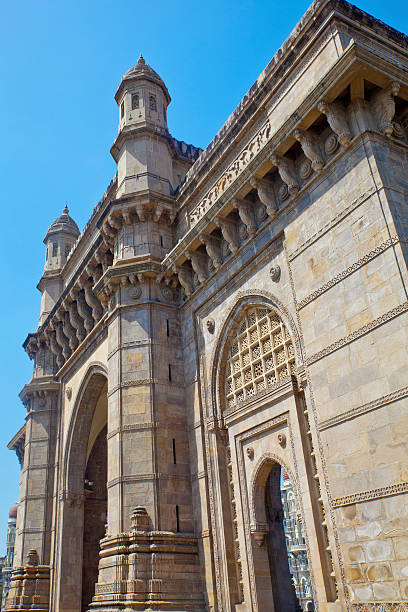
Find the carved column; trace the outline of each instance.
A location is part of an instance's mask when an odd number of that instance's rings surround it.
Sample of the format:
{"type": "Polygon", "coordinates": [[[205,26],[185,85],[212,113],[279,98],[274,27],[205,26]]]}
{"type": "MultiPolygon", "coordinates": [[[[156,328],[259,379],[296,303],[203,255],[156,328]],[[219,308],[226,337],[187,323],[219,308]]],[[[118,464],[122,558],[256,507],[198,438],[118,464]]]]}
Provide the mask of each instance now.
{"type": "Polygon", "coordinates": [[[200,242],[205,245],[207,253],[211,260],[215,268],[218,269],[222,264],[222,258],[220,249],[219,240],[214,236],[204,234],[200,234],[199,237],[200,242]]]}
{"type": "Polygon", "coordinates": [[[63,323],[58,317],[63,315],[61,313],[57,313],[55,322],[53,321],[52,323],[54,327],[56,334],[56,341],[61,347],[64,360],[66,360],[70,357],[71,353],[68,339],[65,335],[63,329],[63,323]]]}
{"type": "Polygon", "coordinates": [[[215,225],[220,228],[224,239],[226,241],[231,252],[234,254],[236,253],[239,247],[239,242],[237,234],[236,225],[233,221],[222,217],[216,217],[214,220],[215,225]]]}
{"type": "Polygon", "coordinates": [[[189,250],[185,252],[186,258],[190,260],[194,271],[197,275],[198,279],[200,283],[204,283],[207,278],[207,270],[205,258],[205,255],[196,251],[189,250]]]}
{"type": "Polygon", "coordinates": [[[177,275],[180,283],[184,290],[187,297],[191,296],[194,291],[192,280],[192,275],[190,270],[184,266],[179,266],[173,265],[172,268],[173,272],[177,275]]]}
{"type": "Polygon", "coordinates": [[[52,515],[56,452],[56,425],[60,384],[54,381],[52,377],[35,378],[21,390],[20,396],[27,409],[26,419],[24,460],[21,474],[13,572],[7,604],[7,611],[34,610],[40,612],[49,612],[50,568],[50,554],[52,527],[52,515]]]}
{"type": "Polygon", "coordinates": [[[181,334],[177,306],[146,300],[146,296],[156,295],[157,287],[154,279],[145,278],[139,298],[132,297],[132,292],[122,291],[121,302],[127,309],[118,309],[109,320],[108,329],[110,352],[108,359],[108,515],[107,536],[102,539],[98,581],[91,610],[118,610],[123,608],[135,610],[205,610],[198,557],[197,538],[193,535],[194,525],[191,491],[181,334]]]}
{"type": "Polygon", "coordinates": [[[250,179],[250,184],[253,188],[257,190],[258,196],[262,204],[265,206],[267,214],[273,218],[278,210],[278,206],[273,190],[272,184],[265,180],[254,177],[250,179]]]}
{"type": "Polygon", "coordinates": [[[352,136],[348,124],[345,110],[342,104],[338,103],[330,103],[323,101],[318,104],[318,110],[322,113],[326,115],[328,123],[332,130],[336,134],[341,145],[346,146],[350,143],[352,136]]]}
{"type": "Polygon", "coordinates": [[[234,198],[232,202],[233,207],[237,209],[241,220],[245,225],[250,236],[254,236],[256,232],[257,228],[254,215],[253,207],[250,201],[234,198]]]}
{"type": "Polygon", "coordinates": [[[73,353],[78,346],[80,344],[76,335],[76,329],[72,325],[70,321],[70,316],[68,311],[66,310],[63,315],[63,331],[69,342],[69,347],[73,353]]]}
{"type": "Polygon", "coordinates": [[[92,289],[92,283],[89,278],[84,281],[83,285],[85,301],[90,308],[92,313],[92,316],[96,324],[99,321],[103,314],[103,309],[100,302],[93,292],[92,289]]]}
{"type": "Polygon", "coordinates": [[[91,308],[90,309],[85,300],[84,291],[77,289],[71,291],[71,297],[76,300],[77,308],[79,314],[83,320],[86,333],[89,333],[92,329],[94,325],[91,308]]]}
{"type": "Polygon", "coordinates": [[[271,162],[278,167],[278,172],[283,182],[287,185],[289,193],[295,196],[299,189],[299,185],[297,180],[293,163],[290,160],[276,154],[271,155],[271,162]]]}
{"type": "Polygon", "coordinates": [[[80,317],[77,309],[77,305],[76,301],[73,301],[69,304],[65,302],[64,305],[68,312],[69,318],[71,325],[75,330],[78,341],[80,344],[84,340],[86,335],[86,331],[83,323],[83,319],[80,317]]]}
{"type": "Polygon", "coordinates": [[[372,106],[377,122],[379,129],[388,137],[392,136],[394,128],[392,120],[393,120],[395,113],[395,102],[394,98],[398,93],[401,85],[397,82],[393,82],[385,89],[380,91],[374,95],[372,102],[372,106]]]}
{"type": "Polygon", "coordinates": [[[296,140],[300,143],[303,151],[306,157],[311,161],[312,167],[315,172],[320,172],[324,165],[324,163],[317,138],[309,132],[298,129],[296,129],[293,135],[296,140]]]}

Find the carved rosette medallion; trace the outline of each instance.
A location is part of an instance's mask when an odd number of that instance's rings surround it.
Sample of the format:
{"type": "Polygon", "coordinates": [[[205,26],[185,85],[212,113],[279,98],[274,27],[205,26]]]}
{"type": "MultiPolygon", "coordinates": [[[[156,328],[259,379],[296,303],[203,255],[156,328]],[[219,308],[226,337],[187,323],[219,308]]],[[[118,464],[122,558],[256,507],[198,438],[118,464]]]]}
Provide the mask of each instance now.
{"type": "Polygon", "coordinates": [[[339,144],[337,136],[333,133],[331,133],[326,139],[324,146],[325,150],[325,152],[329,155],[330,155],[334,154],[339,147],[339,144]]]}
{"type": "Polygon", "coordinates": [[[300,177],[304,180],[310,177],[313,171],[311,161],[307,159],[304,159],[301,163],[299,169],[299,173],[300,177]]]}

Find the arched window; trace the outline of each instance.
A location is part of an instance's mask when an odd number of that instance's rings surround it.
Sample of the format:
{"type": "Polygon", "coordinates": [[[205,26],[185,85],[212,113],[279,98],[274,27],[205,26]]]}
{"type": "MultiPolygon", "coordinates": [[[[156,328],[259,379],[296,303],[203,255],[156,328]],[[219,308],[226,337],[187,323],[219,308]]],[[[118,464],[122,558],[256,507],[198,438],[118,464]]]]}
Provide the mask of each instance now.
{"type": "Polygon", "coordinates": [[[225,390],[227,407],[231,407],[272,386],[295,372],[295,356],[293,344],[287,329],[278,314],[270,309],[263,307],[254,306],[246,309],[237,322],[235,334],[230,340],[225,373],[225,390]]]}
{"type": "Polygon", "coordinates": [[[139,108],[139,94],[135,93],[136,94],[132,94],[131,101],[131,106],[132,110],[139,108]]]}
{"type": "Polygon", "coordinates": [[[150,95],[149,98],[149,106],[150,110],[155,111],[157,111],[157,105],[156,98],[154,95],[150,95]]]}

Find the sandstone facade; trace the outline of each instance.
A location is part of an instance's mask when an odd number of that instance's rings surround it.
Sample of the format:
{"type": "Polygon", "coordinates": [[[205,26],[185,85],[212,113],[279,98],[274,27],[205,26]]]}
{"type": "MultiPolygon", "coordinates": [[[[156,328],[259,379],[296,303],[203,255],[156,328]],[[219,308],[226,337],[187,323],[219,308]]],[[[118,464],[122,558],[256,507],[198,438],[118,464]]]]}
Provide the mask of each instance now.
{"type": "Polygon", "coordinates": [[[23,452],[14,567],[7,609],[61,612],[139,610],[288,611],[289,588],[274,530],[265,510],[265,486],[280,465],[290,477],[305,538],[315,605],[318,611],[408,610],[408,405],[407,346],[408,324],[408,57],[408,38],[343,1],[315,1],[205,152],[177,140],[168,133],[166,111],[171,98],[163,81],[142,59],[123,78],[116,95],[119,111],[119,132],[111,150],[118,171],[81,234],[66,209],[46,233],[46,265],[38,287],[43,295],[39,328],[24,344],[35,365],[33,377],[20,393],[27,410],[26,424],[10,445],[23,452]]]}

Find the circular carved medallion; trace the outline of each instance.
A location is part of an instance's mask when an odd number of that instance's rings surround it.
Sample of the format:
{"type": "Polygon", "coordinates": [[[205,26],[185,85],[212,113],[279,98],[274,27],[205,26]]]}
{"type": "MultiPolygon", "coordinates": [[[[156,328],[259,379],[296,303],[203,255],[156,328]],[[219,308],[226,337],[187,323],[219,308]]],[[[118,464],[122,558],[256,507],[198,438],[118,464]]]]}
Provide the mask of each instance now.
{"type": "Polygon", "coordinates": [[[324,145],[326,153],[330,155],[334,154],[334,152],[338,149],[339,145],[338,139],[336,135],[332,132],[327,138],[324,145]]]}
{"type": "Polygon", "coordinates": [[[300,177],[305,180],[311,176],[313,170],[312,169],[312,165],[310,160],[306,159],[301,162],[301,163],[299,171],[300,177]]]}
{"type": "Polygon", "coordinates": [[[289,193],[288,188],[286,184],[282,184],[279,188],[278,192],[280,200],[282,201],[286,200],[289,196],[289,193]]]}

